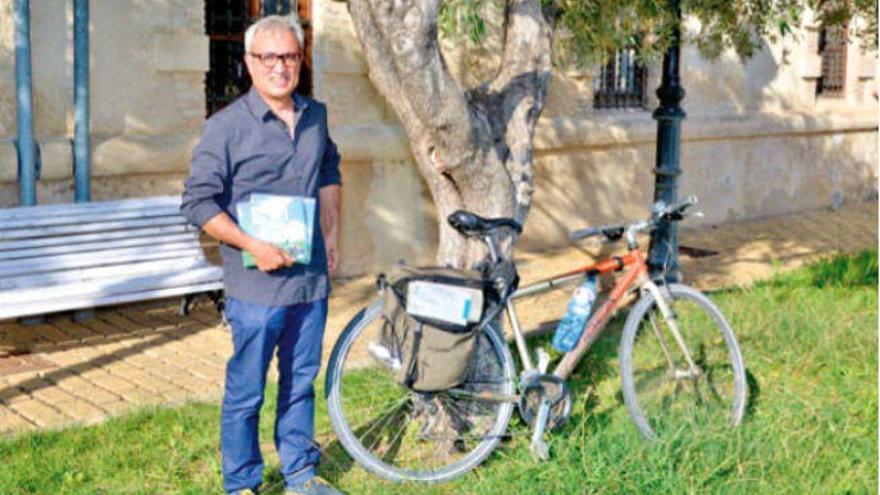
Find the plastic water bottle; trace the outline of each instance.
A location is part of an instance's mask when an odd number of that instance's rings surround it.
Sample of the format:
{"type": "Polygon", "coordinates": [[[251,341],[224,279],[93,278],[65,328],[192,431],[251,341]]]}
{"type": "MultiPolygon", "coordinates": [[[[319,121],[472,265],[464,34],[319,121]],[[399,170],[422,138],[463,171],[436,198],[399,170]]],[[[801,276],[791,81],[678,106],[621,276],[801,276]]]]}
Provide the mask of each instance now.
{"type": "Polygon", "coordinates": [[[595,274],[590,274],[574,292],[563,317],[560,321],[553,338],[552,344],[555,349],[564,352],[569,352],[575,347],[581,336],[590,315],[597,293],[597,283],[595,274]]]}

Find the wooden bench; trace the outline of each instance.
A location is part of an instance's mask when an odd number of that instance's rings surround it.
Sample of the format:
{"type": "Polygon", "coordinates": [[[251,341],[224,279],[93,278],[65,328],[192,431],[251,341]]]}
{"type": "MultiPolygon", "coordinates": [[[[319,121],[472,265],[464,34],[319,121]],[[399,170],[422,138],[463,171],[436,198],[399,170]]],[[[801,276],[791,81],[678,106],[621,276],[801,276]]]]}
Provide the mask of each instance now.
{"type": "Polygon", "coordinates": [[[217,303],[222,289],[222,269],[208,262],[200,243],[198,229],[189,225],[179,212],[180,196],[168,196],[113,201],[11,208],[0,210],[0,319],[27,317],[50,313],[176,296],[186,297],[181,309],[185,312],[191,295],[208,292],[217,303]]]}

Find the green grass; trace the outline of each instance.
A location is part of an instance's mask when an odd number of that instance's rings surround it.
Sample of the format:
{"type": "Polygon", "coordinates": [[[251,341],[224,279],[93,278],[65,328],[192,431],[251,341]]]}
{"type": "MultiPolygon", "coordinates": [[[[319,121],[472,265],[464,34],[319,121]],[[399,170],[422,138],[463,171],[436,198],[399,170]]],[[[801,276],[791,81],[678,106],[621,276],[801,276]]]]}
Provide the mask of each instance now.
{"type": "MultiPolygon", "coordinates": [[[[722,436],[681,432],[647,445],[636,432],[621,402],[616,348],[620,321],[598,342],[574,375],[575,405],[572,421],[550,440],[552,460],[541,464],[528,453],[526,431],[516,418],[512,424],[513,435],[482,467],[450,484],[429,487],[386,483],[363,472],[333,441],[323,401],[319,399],[317,425],[320,441],[329,445],[321,473],[349,493],[516,493],[797,493],[877,493],[877,413],[877,251],[828,260],[750,287],[716,292],[711,297],[724,310],[739,338],[749,375],[750,403],[743,427],[722,436]]],[[[101,425],[26,435],[0,441],[0,494],[58,493],[221,493],[218,404],[193,404],[174,409],[154,408],[115,419],[101,425]]],[[[274,390],[269,391],[261,434],[269,454],[274,390]]],[[[280,480],[274,455],[268,455],[267,478],[280,480]]]]}

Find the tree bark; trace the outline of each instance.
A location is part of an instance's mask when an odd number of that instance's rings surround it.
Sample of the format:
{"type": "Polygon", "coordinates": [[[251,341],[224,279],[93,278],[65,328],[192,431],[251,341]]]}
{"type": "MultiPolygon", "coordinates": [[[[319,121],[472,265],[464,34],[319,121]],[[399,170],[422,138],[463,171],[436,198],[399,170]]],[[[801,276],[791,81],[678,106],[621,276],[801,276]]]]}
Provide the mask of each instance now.
{"type": "MultiPolygon", "coordinates": [[[[497,75],[471,91],[464,91],[449,71],[439,46],[437,22],[441,0],[349,0],[349,10],[369,68],[370,79],[398,116],[410,141],[413,155],[434,199],[439,215],[439,243],[437,258],[439,264],[466,268],[485,257],[485,247],[478,241],[468,242],[447,224],[446,217],[455,210],[464,209],[486,217],[511,217],[524,224],[530,208],[534,189],[532,140],[536,123],[545,103],[550,78],[552,29],[549,12],[539,0],[508,0],[504,18],[505,33],[503,57],[497,75]]],[[[516,241],[511,232],[501,242],[508,255],[516,241]]]]}

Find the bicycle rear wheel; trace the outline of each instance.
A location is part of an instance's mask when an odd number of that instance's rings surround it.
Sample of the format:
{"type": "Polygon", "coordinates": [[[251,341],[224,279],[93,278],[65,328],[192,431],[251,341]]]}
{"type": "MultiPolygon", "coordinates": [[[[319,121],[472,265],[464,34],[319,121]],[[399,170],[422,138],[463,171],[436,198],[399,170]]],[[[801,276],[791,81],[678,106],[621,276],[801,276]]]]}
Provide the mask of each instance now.
{"type": "Polygon", "coordinates": [[[634,306],[625,322],[621,344],[621,373],[623,394],[626,406],[639,431],[648,439],[683,429],[718,431],[741,422],[746,405],[746,385],[744,364],[736,338],[720,310],[700,291],[683,285],[673,284],[661,289],[678,325],[682,339],[696,369],[690,367],[681,346],[670,330],[670,323],[661,313],[652,293],[646,293],[634,306]]]}
{"type": "Polygon", "coordinates": [[[464,474],[475,467],[491,454],[506,431],[514,406],[511,401],[515,390],[513,362],[504,340],[496,330],[483,331],[477,340],[476,362],[464,383],[452,390],[434,393],[416,393],[399,384],[395,367],[395,345],[387,345],[387,335],[383,335],[382,301],[379,300],[359,312],[342,333],[334,348],[328,365],[326,390],[330,420],[340,442],[353,459],[370,472],[392,481],[442,482],[464,474]]]}

